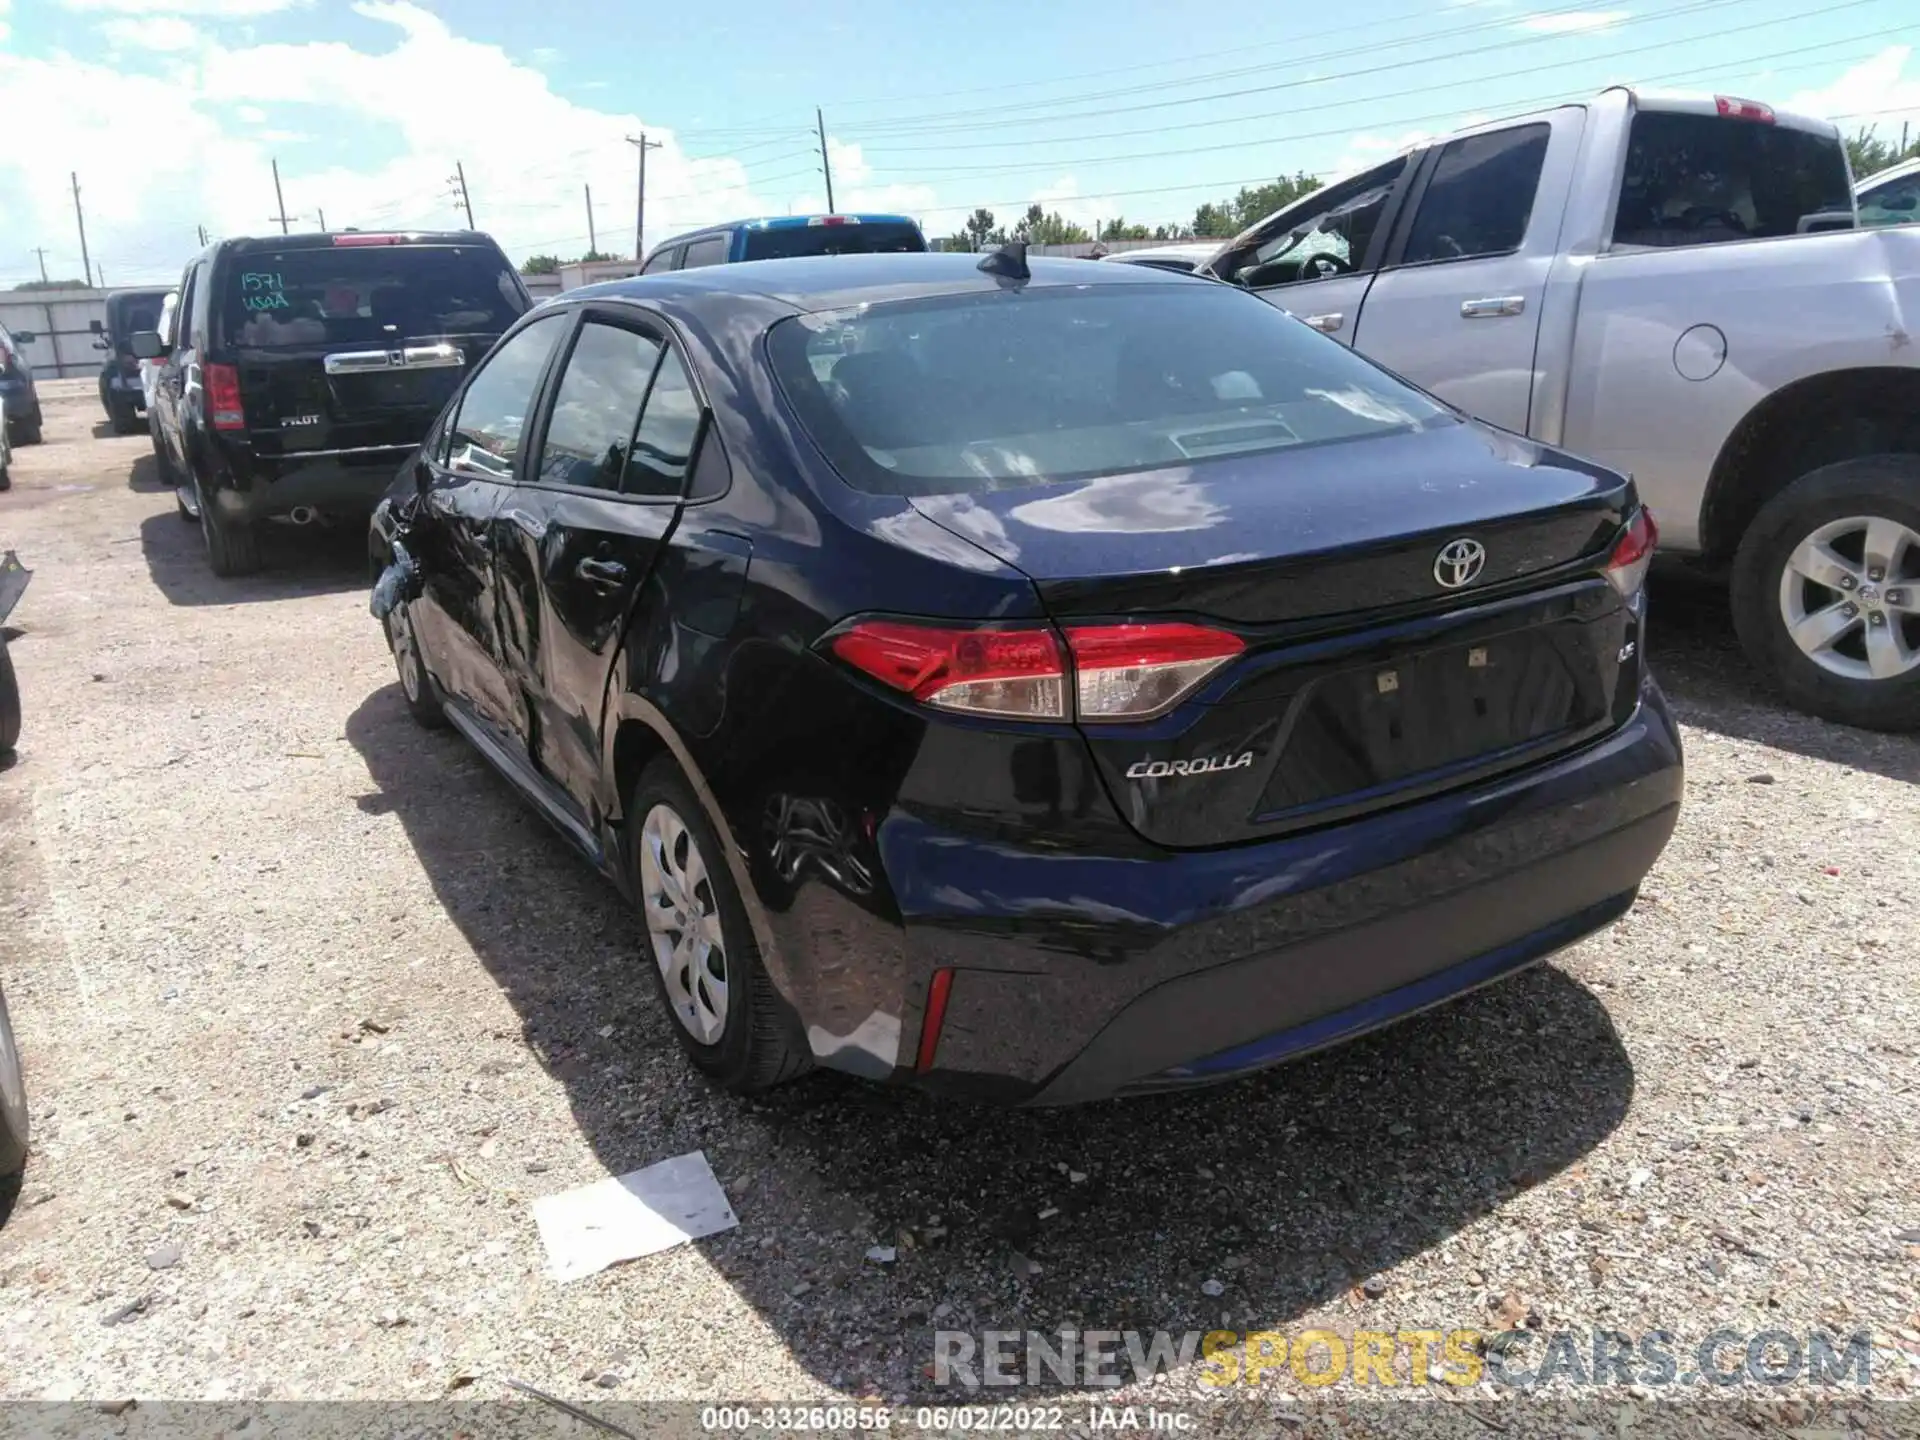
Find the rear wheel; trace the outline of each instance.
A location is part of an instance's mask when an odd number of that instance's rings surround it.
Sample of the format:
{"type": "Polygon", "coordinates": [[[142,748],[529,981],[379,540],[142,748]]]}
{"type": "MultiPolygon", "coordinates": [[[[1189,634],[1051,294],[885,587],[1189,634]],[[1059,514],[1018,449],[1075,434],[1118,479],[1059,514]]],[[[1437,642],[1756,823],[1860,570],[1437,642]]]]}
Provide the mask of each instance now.
{"type": "Polygon", "coordinates": [[[21,697],[7,642],[4,635],[0,635],[0,757],[10,754],[17,743],[22,723],[21,697]]]}
{"type": "Polygon", "coordinates": [[[445,728],[448,722],[436,688],[426,668],[406,602],[393,606],[384,622],[389,644],[394,657],[399,680],[409,712],[417,723],[428,729],[445,728]]]}
{"type": "Polygon", "coordinates": [[[111,406],[109,411],[113,430],[116,434],[125,435],[136,433],[139,428],[139,417],[137,409],[130,401],[120,401],[111,406]]]}
{"type": "Polygon", "coordinates": [[[695,1066],[724,1089],[749,1094],[797,1077],[811,1062],[764,968],[722,846],[690,786],[670,759],[661,757],[642,773],[628,809],[631,861],[645,925],[648,966],[674,1022],[679,1040],[695,1066]]]}
{"type": "Polygon", "coordinates": [[[34,445],[42,442],[42,414],[37,408],[32,417],[14,426],[11,432],[12,442],[17,445],[34,445]]]}
{"type": "Polygon", "coordinates": [[[1813,471],[1767,502],[1741,541],[1732,578],[1735,628],[1749,657],[1790,704],[1813,715],[1868,729],[1896,731],[1920,730],[1920,456],[1884,455],[1844,461],[1813,471]]]}
{"type": "Polygon", "coordinates": [[[240,577],[260,569],[259,535],[255,527],[246,522],[229,521],[220,517],[206,495],[202,491],[198,496],[199,519],[207,547],[209,565],[215,575],[224,578],[240,577]]]}
{"type": "Polygon", "coordinates": [[[0,1177],[10,1176],[23,1169],[28,1150],[29,1128],[22,1069],[4,995],[0,992],[0,1177]]]}

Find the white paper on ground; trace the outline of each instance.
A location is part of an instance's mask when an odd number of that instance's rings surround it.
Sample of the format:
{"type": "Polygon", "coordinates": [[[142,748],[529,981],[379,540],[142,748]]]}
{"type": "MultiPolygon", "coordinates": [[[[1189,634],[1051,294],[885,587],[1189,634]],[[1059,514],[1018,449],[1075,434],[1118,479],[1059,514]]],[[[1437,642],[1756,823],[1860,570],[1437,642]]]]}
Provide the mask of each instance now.
{"type": "Polygon", "coordinates": [[[704,1154],[697,1150],[634,1172],[534,1200],[532,1209],[547,1257],[550,1277],[561,1282],[587,1277],[611,1265],[668,1249],[681,1243],[734,1228],[739,1223],[704,1154]]]}

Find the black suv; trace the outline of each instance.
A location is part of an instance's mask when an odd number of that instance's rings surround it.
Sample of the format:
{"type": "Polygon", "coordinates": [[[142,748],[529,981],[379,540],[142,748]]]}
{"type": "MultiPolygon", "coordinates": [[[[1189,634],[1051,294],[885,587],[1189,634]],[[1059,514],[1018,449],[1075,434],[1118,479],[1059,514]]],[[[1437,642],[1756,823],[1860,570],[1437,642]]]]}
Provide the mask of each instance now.
{"type": "Polygon", "coordinates": [[[166,288],[121,291],[109,295],[105,302],[105,317],[97,332],[95,347],[106,352],[99,377],[99,398],[116,434],[132,434],[142,427],[146,407],[139,364],[130,341],[134,333],[158,330],[167,292],[166,288]]]}
{"type": "Polygon", "coordinates": [[[222,577],[250,572],[260,565],[259,532],[262,523],[363,525],[400,464],[420,441],[467,371],[532,303],[514,268],[491,237],[475,232],[341,233],[221,240],[190,261],[180,282],[172,350],[151,330],[132,338],[139,358],[166,358],[154,395],[156,449],[161,469],[174,486],[181,515],[202,525],[212,570],[222,577]]]}

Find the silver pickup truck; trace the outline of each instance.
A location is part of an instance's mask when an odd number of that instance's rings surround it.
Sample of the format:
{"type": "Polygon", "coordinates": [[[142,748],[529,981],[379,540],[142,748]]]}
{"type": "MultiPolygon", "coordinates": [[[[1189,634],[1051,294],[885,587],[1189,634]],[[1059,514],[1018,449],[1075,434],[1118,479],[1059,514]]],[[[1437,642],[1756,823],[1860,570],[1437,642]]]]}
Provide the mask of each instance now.
{"type": "Polygon", "coordinates": [[[1206,265],[1478,417],[1631,472],[1660,522],[1663,550],[1697,556],[1730,572],[1736,630],[1752,661],[1793,705],[1824,717],[1881,730],[1920,729],[1920,270],[1920,226],[1858,230],[1845,150],[1835,126],[1730,97],[1680,100],[1613,88],[1589,102],[1477,127],[1426,145],[1304,198],[1233,240],[1206,265]]]}

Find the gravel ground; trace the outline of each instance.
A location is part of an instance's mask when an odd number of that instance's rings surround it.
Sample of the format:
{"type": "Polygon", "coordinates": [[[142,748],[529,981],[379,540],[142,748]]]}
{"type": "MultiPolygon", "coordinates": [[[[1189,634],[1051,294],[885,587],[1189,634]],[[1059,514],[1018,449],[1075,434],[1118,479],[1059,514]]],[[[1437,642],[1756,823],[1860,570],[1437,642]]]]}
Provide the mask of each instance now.
{"type": "MultiPolygon", "coordinates": [[[[508,1376],[571,1399],[929,1396],[934,1328],[1477,1329],[1874,1331],[1876,1391],[1920,1392],[1920,742],[1850,732],[1783,712],[1751,685],[1716,594],[1670,581],[1655,591],[1654,659],[1686,723],[1691,784],[1682,826],[1631,917],[1552,965],[1345,1049],[1206,1094],[1033,1114],[976,1110],[819,1076],[752,1104],[711,1093],[685,1069],[643,974],[623,907],[457,738],[421,733],[408,721],[366,600],[357,535],[242,584],[216,582],[155,474],[146,438],[110,438],[86,386],[47,386],[47,444],[16,452],[14,492],[0,496],[0,535],[37,573],[14,620],[27,726],[17,763],[0,775],[0,966],[28,1068],[36,1153],[0,1236],[0,1393],[10,1397],[395,1398],[505,1395],[508,1376]],[[563,1287],[544,1278],[531,1198],[703,1148],[741,1215],[739,1229],[563,1287]]],[[[1139,1391],[1167,1400],[1203,1393],[1197,1364],[1139,1391]]],[[[1266,1397],[1305,1393],[1283,1372],[1266,1397]]]]}

